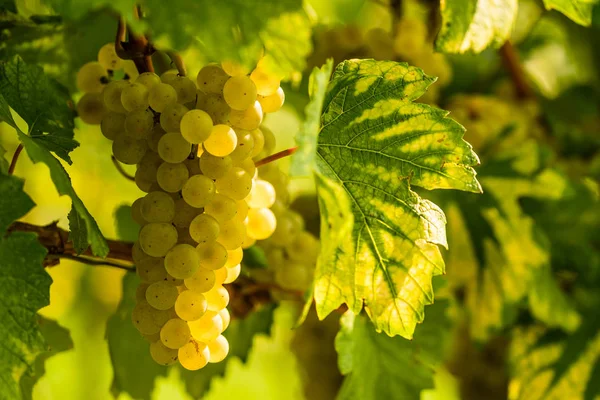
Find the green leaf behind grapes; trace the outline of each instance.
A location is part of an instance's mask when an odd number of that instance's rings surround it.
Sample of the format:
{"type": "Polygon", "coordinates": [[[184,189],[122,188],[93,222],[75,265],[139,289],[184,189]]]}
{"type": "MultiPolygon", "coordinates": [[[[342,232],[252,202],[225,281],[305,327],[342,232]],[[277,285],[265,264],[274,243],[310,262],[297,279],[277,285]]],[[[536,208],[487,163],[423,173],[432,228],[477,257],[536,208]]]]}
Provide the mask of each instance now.
{"type": "Polygon", "coordinates": [[[305,117],[300,130],[296,136],[296,140],[298,149],[292,157],[290,168],[290,176],[305,176],[312,173],[315,163],[317,140],[319,132],[322,109],[325,95],[333,67],[333,59],[329,59],[326,64],[320,68],[314,67],[309,79],[309,92],[310,100],[305,109],[305,117]]]}
{"type": "Polygon", "coordinates": [[[0,173],[0,232],[4,233],[12,222],[22,217],[33,208],[35,204],[29,196],[23,191],[24,181],[18,177],[7,175],[0,173]]]}
{"type": "Polygon", "coordinates": [[[377,328],[391,335],[399,334],[410,339],[417,323],[423,320],[424,305],[433,302],[432,276],[443,273],[444,265],[437,245],[446,245],[444,213],[434,204],[419,197],[410,187],[414,185],[427,189],[444,188],[477,192],[481,190],[471,166],[479,162],[469,144],[462,140],[464,129],[442,110],[414,102],[435,79],[427,76],[421,70],[402,63],[367,60],[349,60],[337,67],[325,98],[316,159],[317,187],[321,212],[321,237],[323,245],[315,276],[315,297],[318,315],[322,318],[345,302],[356,315],[364,306],[377,328]]]}
{"type": "Polygon", "coordinates": [[[131,215],[131,206],[123,204],[116,209],[114,213],[115,221],[115,225],[118,237],[123,240],[134,242],[137,240],[140,228],[140,227],[133,219],[131,215]]]}
{"type": "Polygon", "coordinates": [[[543,2],[546,9],[550,10],[554,9],[560,12],[576,23],[585,26],[590,26],[592,22],[592,17],[594,5],[599,1],[595,0],[544,0],[543,2]]]}
{"type": "Polygon", "coordinates": [[[5,156],[6,152],[6,151],[2,145],[0,145],[0,174],[7,174],[9,168],[9,164],[8,161],[5,156]]]}
{"type": "Polygon", "coordinates": [[[348,310],[341,320],[341,327],[335,341],[340,371],[346,376],[338,396],[338,400],[418,399],[422,390],[433,387],[433,378],[434,368],[439,365],[443,356],[445,343],[450,324],[445,315],[448,303],[443,301],[430,306],[431,312],[424,324],[417,327],[413,341],[407,341],[399,337],[391,337],[375,331],[368,319],[362,315],[356,316],[348,310]]]}
{"type": "Polygon", "coordinates": [[[460,53],[471,52],[478,53],[491,46],[498,47],[504,43],[509,37],[517,15],[518,0],[502,0],[498,1],[488,0],[454,0],[454,1],[441,1],[442,26],[436,41],[436,50],[448,53],[460,53]]]}
{"type": "Polygon", "coordinates": [[[74,248],[77,254],[81,254],[87,249],[89,245],[87,239],[88,235],[86,226],[84,222],[79,215],[76,210],[72,207],[68,215],[70,233],[69,231],[69,239],[73,242],[74,248]]]}
{"type": "Polygon", "coordinates": [[[0,90],[9,106],[19,114],[28,124],[30,137],[46,149],[55,153],[70,164],[71,160],[68,154],[79,145],[73,138],[74,121],[75,113],[69,106],[71,100],[68,94],[58,83],[47,77],[39,66],[26,64],[19,56],[14,56],[11,60],[0,64],[0,90]]]}

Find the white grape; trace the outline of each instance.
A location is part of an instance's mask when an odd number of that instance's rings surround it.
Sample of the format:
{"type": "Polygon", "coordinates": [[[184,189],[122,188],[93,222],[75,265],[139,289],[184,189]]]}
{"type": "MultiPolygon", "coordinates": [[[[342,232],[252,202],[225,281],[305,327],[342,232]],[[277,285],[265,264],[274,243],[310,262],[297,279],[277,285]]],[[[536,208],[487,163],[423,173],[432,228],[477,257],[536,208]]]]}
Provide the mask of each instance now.
{"type": "Polygon", "coordinates": [[[108,43],[101,47],[98,53],[97,57],[98,61],[105,69],[110,70],[120,70],[123,66],[123,60],[118,56],[116,52],[114,43],[108,43]]]}
{"type": "Polygon", "coordinates": [[[175,214],[175,203],[172,197],[167,193],[160,191],[155,191],[149,193],[142,199],[140,209],[142,217],[149,222],[171,222],[175,214]]]}
{"type": "Polygon", "coordinates": [[[165,162],[172,163],[180,163],[187,159],[191,151],[191,144],[178,132],[168,132],[160,138],[158,145],[158,153],[165,162]]]}
{"type": "Polygon", "coordinates": [[[150,223],[142,227],[139,236],[139,244],[143,251],[148,255],[154,257],[164,257],[170,249],[177,243],[178,234],[174,226],[168,223],[150,223]]]}
{"type": "Polygon", "coordinates": [[[180,129],[180,122],[185,114],[189,111],[188,108],[183,105],[178,103],[174,103],[166,107],[163,111],[160,116],[160,124],[163,129],[168,132],[178,132],[180,129]]]}
{"type": "Polygon", "coordinates": [[[255,84],[249,77],[242,75],[229,77],[223,88],[223,96],[227,104],[234,110],[245,110],[254,104],[257,98],[257,89],[255,84]]]}
{"type": "Polygon", "coordinates": [[[194,175],[189,178],[182,188],[182,196],[187,203],[193,207],[199,208],[205,206],[210,203],[216,192],[216,187],[213,180],[203,175],[194,175]]]}
{"type": "Polygon", "coordinates": [[[139,83],[133,83],[124,89],[121,93],[121,102],[124,108],[128,111],[145,110],[148,106],[148,97],[149,91],[147,87],[139,83]]]}
{"type": "Polygon", "coordinates": [[[163,83],[159,83],[155,85],[150,89],[148,100],[150,107],[155,111],[160,113],[164,111],[167,106],[171,105],[177,102],[177,93],[174,88],[167,84],[163,83]]]}
{"type": "Polygon", "coordinates": [[[203,142],[204,149],[212,155],[223,157],[228,155],[235,150],[237,143],[237,137],[233,129],[227,125],[219,124],[214,126],[209,137],[203,142]]]}
{"type": "Polygon", "coordinates": [[[200,261],[200,256],[194,247],[188,244],[179,243],[169,250],[165,257],[164,263],[166,271],[172,276],[177,279],[184,279],[192,277],[195,274],[199,267],[200,261]]]}
{"type": "Polygon", "coordinates": [[[147,142],[142,139],[137,139],[123,135],[118,137],[113,141],[112,150],[114,157],[119,161],[125,164],[131,165],[139,163],[147,151],[147,142]]]}
{"type": "Polygon", "coordinates": [[[170,193],[175,193],[182,189],[189,177],[189,172],[186,166],[181,163],[171,163],[163,162],[159,167],[157,171],[157,181],[160,188],[170,193]]]}
{"type": "Polygon", "coordinates": [[[101,93],[106,85],[108,78],[108,74],[106,68],[102,66],[102,64],[98,62],[89,62],[81,67],[77,73],[76,82],[78,89],[85,93],[101,93]]]}
{"type": "Polygon", "coordinates": [[[78,115],[82,120],[84,122],[91,125],[99,125],[105,117],[108,111],[106,108],[101,94],[97,93],[86,93],[81,98],[77,104],[77,111],[78,115]]]}
{"type": "Polygon", "coordinates": [[[205,93],[221,93],[223,89],[225,82],[229,79],[229,75],[217,64],[208,64],[200,70],[197,76],[197,82],[199,89],[205,93]]]}
{"type": "Polygon", "coordinates": [[[213,127],[213,123],[209,114],[204,111],[195,109],[187,112],[181,119],[179,128],[184,138],[190,143],[197,144],[204,142],[211,134],[213,127]]]}
{"type": "Polygon", "coordinates": [[[219,234],[220,226],[217,220],[213,217],[209,215],[205,214],[200,214],[193,219],[190,224],[189,228],[189,232],[191,236],[196,242],[201,244],[210,242],[216,240],[219,234]]]}

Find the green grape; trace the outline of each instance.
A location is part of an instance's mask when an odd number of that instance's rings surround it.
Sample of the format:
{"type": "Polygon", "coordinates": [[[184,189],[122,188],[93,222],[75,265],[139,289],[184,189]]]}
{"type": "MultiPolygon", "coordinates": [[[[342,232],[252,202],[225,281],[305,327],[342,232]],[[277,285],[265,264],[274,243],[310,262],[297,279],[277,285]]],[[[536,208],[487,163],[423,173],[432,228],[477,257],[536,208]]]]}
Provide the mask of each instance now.
{"type": "Polygon", "coordinates": [[[313,266],[295,262],[287,262],[275,271],[275,280],[282,288],[292,290],[305,290],[310,286],[312,279],[311,269],[313,266]]]}
{"type": "Polygon", "coordinates": [[[204,141],[203,146],[206,151],[215,156],[225,157],[234,151],[237,144],[237,137],[233,129],[227,125],[219,124],[214,126],[209,137],[204,141]]]}
{"type": "Polygon", "coordinates": [[[237,248],[232,250],[228,250],[228,257],[227,261],[225,265],[227,268],[231,268],[237,265],[238,264],[240,264],[243,258],[243,251],[241,248],[237,248]]]}
{"type": "Polygon", "coordinates": [[[246,236],[246,229],[241,221],[237,219],[233,219],[228,221],[221,223],[219,236],[217,238],[217,242],[221,244],[228,250],[233,250],[241,246],[246,236]]]}
{"type": "Polygon", "coordinates": [[[226,309],[228,308],[221,309],[218,313],[222,320],[223,326],[222,331],[226,330],[229,325],[230,321],[230,315],[228,310],[226,309]]]}
{"type": "Polygon", "coordinates": [[[142,301],[137,303],[132,312],[132,322],[136,328],[140,333],[150,335],[159,332],[160,328],[154,321],[153,315],[156,311],[146,301],[142,301]]]}
{"type": "Polygon", "coordinates": [[[178,349],[178,358],[182,367],[188,370],[195,371],[201,369],[207,365],[210,355],[208,347],[205,343],[193,340],[178,349]]]}
{"type": "Polygon", "coordinates": [[[189,177],[189,172],[185,164],[179,163],[175,164],[171,163],[163,162],[159,167],[157,171],[157,181],[161,189],[170,193],[174,193],[181,190],[189,177]]]}
{"type": "Polygon", "coordinates": [[[156,310],[156,311],[153,315],[155,324],[156,324],[161,327],[164,326],[167,321],[173,318],[177,318],[176,311],[175,313],[174,307],[172,307],[166,310],[156,310]]]}
{"type": "Polygon", "coordinates": [[[177,94],[177,99],[178,103],[182,104],[191,102],[196,100],[196,91],[197,91],[195,83],[187,77],[183,76],[176,76],[167,83],[174,88],[177,94]]]}
{"type": "Polygon", "coordinates": [[[227,260],[228,255],[227,251],[225,247],[219,243],[212,241],[213,242],[203,243],[199,244],[196,248],[200,256],[200,266],[205,269],[214,270],[218,269],[224,266],[227,260]]]}
{"type": "Polygon", "coordinates": [[[211,311],[207,311],[200,319],[188,322],[192,337],[196,340],[204,342],[215,338],[221,334],[223,330],[223,320],[219,313],[211,311]]]}
{"type": "Polygon", "coordinates": [[[201,110],[194,109],[187,112],[181,119],[178,129],[180,129],[181,133],[187,141],[194,144],[198,144],[204,142],[211,134],[213,127],[212,119],[209,114],[201,110]]]}
{"type": "Polygon", "coordinates": [[[149,91],[147,87],[139,83],[133,83],[124,89],[121,93],[121,102],[124,108],[128,111],[146,110],[149,104],[148,101],[148,97],[149,91]]]}
{"type": "Polygon", "coordinates": [[[182,197],[190,206],[198,208],[203,207],[210,203],[215,194],[216,189],[213,180],[203,175],[194,175],[189,178],[182,188],[182,197]]]}
{"type": "Polygon", "coordinates": [[[168,84],[178,77],[178,70],[176,69],[170,69],[161,74],[160,78],[162,83],[168,84]]]}
{"type": "Polygon", "coordinates": [[[250,156],[253,158],[259,154],[263,149],[264,148],[265,140],[263,133],[260,129],[255,129],[250,131],[251,135],[252,135],[253,139],[254,146],[250,156]]]}
{"type": "Polygon", "coordinates": [[[269,74],[267,70],[261,67],[260,62],[256,69],[254,69],[250,75],[250,79],[255,83],[257,93],[262,96],[267,96],[275,94],[280,85],[280,81],[275,75],[269,74]]]}
{"type": "Polygon", "coordinates": [[[250,209],[248,213],[247,222],[247,234],[252,238],[258,240],[263,240],[272,235],[276,228],[276,217],[270,209],[266,208],[259,208],[257,209],[250,209]]]}
{"type": "Polygon", "coordinates": [[[152,131],[154,125],[153,114],[149,110],[143,109],[142,110],[134,111],[127,114],[125,121],[125,135],[131,137],[135,139],[143,139],[145,140],[152,131]]]}
{"type": "Polygon", "coordinates": [[[178,295],[178,289],[173,283],[166,281],[158,281],[151,284],[146,291],[146,300],[150,306],[158,310],[167,310],[174,306],[176,300],[178,295]]]}
{"type": "Polygon", "coordinates": [[[224,265],[224,267],[220,268],[219,269],[214,271],[215,273],[215,286],[222,286],[224,282],[227,277],[227,269],[224,265]]]}
{"type": "MultiPolygon", "coordinates": [[[[150,284],[151,283],[147,283],[143,282],[137,287],[136,292],[136,303],[145,302],[145,293],[150,284]]],[[[138,276],[139,274],[139,269],[138,271],[138,276]]]]}
{"type": "Polygon", "coordinates": [[[255,102],[257,98],[257,89],[255,84],[248,76],[238,75],[229,78],[223,87],[223,96],[225,101],[232,110],[244,110],[252,106],[255,102]]]}
{"type": "Polygon", "coordinates": [[[248,75],[251,71],[246,67],[234,61],[230,60],[226,60],[221,63],[221,65],[222,69],[230,76],[244,75],[248,75]]]}
{"type": "Polygon", "coordinates": [[[230,156],[218,157],[211,154],[205,151],[201,156],[199,162],[200,168],[203,174],[212,179],[216,179],[223,176],[231,169],[232,165],[232,161],[230,156]]]}
{"type": "Polygon", "coordinates": [[[86,93],[81,98],[77,104],[77,112],[82,121],[91,125],[99,125],[105,117],[108,111],[105,106],[103,100],[102,95],[98,93],[86,93]]]}
{"type": "Polygon", "coordinates": [[[139,174],[141,178],[147,181],[155,182],[158,168],[162,163],[162,160],[158,154],[152,151],[147,151],[143,157],[137,165],[136,175],[139,174]]]}
{"type": "Polygon", "coordinates": [[[286,250],[289,257],[291,259],[299,262],[316,260],[319,252],[319,242],[315,237],[306,231],[302,231],[295,237],[293,241],[286,246],[286,250]]]}
{"type": "Polygon", "coordinates": [[[178,279],[185,279],[193,276],[199,267],[200,258],[198,253],[194,247],[188,244],[177,244],[165,255],[165,268],[170,275],[178,279]]]}
{"type": "Polygon", "coordinates": [[[259,95],[258,100],[261,106],[264,113],[271,113],[276,112],[283,106],[285,99],[285,95],[283,90],[280,86],[273,94],[267,96],[263,96],[259,95]]]}
{"type": "Polygon", "coordinates": [[[141,246],[137,240],[133,245],[132,248],[132,258],[134,262],[134,264],[138,264],[143,260],[150,257],[143,251],[141,246]]]}
{"type": "Polygon", "coordinates": [[[114,43],[108,43],[101,47],[98,53],[97,57],[98,61],[105,69],[110,70],[120,70],[123,66],[123,60],[118,56],[116,52],[114,43]]]}
{"type": "Polygon", "coordinates": [[[229,294],[227,290],[222,286],[217,286],[212,289],[204,294],[205,298],[206,298],[208,310],[216,312],[219,312],[221,309],[226,308],[229,303],[229,294]]]}
{"type": "Polygon", "coordinates": [[[205,214],[200,214],[193,219],[190,224],[189,228],[189,232],[191,236],[196,242],[201,244],[210,242],[215,241],[219,234],[220,228],[218,221],[213,217],[209,215],[205,214]]]}
{"type": "Polygon", "coordinates": [[[191,151],[191,144],[185,140],[179,132],[168,132],[160,138],[158,145],[158,153],[165,162],[172,163],[182,163],[189,155],[191,151]]]}
{"type": "Polygon", "coordinates": [[[155,342],[151,343],[150,348],[150,353],[153,360],[157,363],[161,365],[168,366],[173,364],[177,362],[178,356],[178,350],[167,348],[161,341],[160,339],[155,342]]]}
{"type": "Polygon", "coordinates": [[[197,76],[197,83],[200,90],[205,93],[221,93],[226,82],[229,78],[229,76],[219,65],[215,64],[208,64],[202,68],[199,72],[197,76]]]}
{"type": "Polygon", "coordinates": [[[173,349],[178,349],[185,345],[190,340],[191,336],[190,329],[186,321],[178,318],[174,318],[167,321],[161,329],[160,334],[161,342],[167,347],[173,349]]]}
{"type": "MultiPolygon", "coordinates": [[[[125,128],[125,120],[126,116],[123,114],[107,111],[101,121],[100,126],[102,134],[109,140],[113,140],[119,135],[124,134],[125,128]]],[[[103,97],[102,100],[103,103],[103,97]]]]}
{"type": "Polygon", "coordinates": [[[142,200],[141,205],[141,213],[144,219],[149,222],[171,222],[175,214],[175,203],[172,197],[167,193],[160,191],[149,192],[142,200]]]}
{"type": "Polygon", "coordinates": [[[252,178],[256,175],[256,171],[257,169],[254,160],[253,160],[249,158],[242,161],[235,162],[233,166],[236,167],[240,168],[247,172],[252,178]]]}
{"type": "Polygon", "coordinates": [[[112,151],[115,158],[119,161],[125,164],[132,165],[139,163],[147,151],[147,141],[138,139],[123,135],[116,138],[112,144],[112,151]]]}
{"type": "Polygon", "coordinates": [[[229,344],[227,340],[223,335],[219,335],[216,339],[211,340],[206,343],[208,347],[210,356],[208,361],[211,363],[217,363],[223,361],[229,353],[229,344]]]}
{"type": "Polygon", "coordinates": [[[167,253],[177,242],[178,237],[176,228],[169,223],[150,223],[141,228],[139,235],[139,240],[142,250],[148,255],[154,257],[164,257],[167,253]]]}
{"type": "Polygon", "coordinates": [[[172,223],[178,228],[188,228],[195,217],[199,215],[202,211],[202,209],[190,206],[183,198],[175,200],[175,214],[173,218],[172,223]]]}
{"type": "Polygon", "coordinates": [[[124,79],[127,79],[133,81],[139,76],[139,71],[138,73],[137,67],[133,61],[134,60],[124,60],[123,63],[123,71],[125,72],[125,76],[124,79]]]}
{"type": "Polygon", "coordinates": [[[228,284],[234,282],[239,276],[241,272],[241,264],[238,264],[230,268],[227,268],[227,276],[223,283],[228,284]]]}
{"type": "Polygon", "coordinates": [[[275,149],[276,145],[276,138],[272,131],[268,128],[262,125],[261,129],[264,139],[264,143],[263,150],[265,150],[268,155],[272,154],[275,149]]]}
{"type": "Polygon", "coordinates": [[[216,192],[210,203],[205,206],[205,213],[212,216],[220,223],[227,221],[233,218],[237,213],[237,202],[234,200],[226,196],[216,192]]]}
{"type": "Polygon", "coordinates": [[[157,153],[158,151],[158,144],[163,135],[166,133],[159,124],[155,124],[147,138],[148,146],[153,152],[157,153]]]}
{"type": "Polygon", "coordinates": [[[203,294],[190,290],[186,290],[180,293],[175,304],[175,310],[180,319],[187,321],[193,321],[202,317],[207,310],[207,302],[203,294]]]}
{"type": "Polygon", "coordinates": [[[79,90],[85,93],[100,93],[104,90],[106,82],[108,81],[108,74],[105,68],[98,62],[89,62],[82,66],[77,73],[76,83],[79,90]]]}
{"type": "Polygon", "coordinates": [[[177,93],[174,88],[167,84],[163,83],[159,83],[155,85],[150,89],[148,100],[150,107],[155,111],[161,113],[170,105],[177,103],[177,93]]]}
{"type": "Polygon", "coordinates": [[[111,111],[124,114],[128,112],[124,107],[121,101],[121,97],[123,90],[130,86],[129,81],[113,81],[107,84],[103,92],[103,96],[104,102],[107,108],[111,111]]]}
{"type": "Polygon", "coordinates": [[[242,200],[249,194],[252,188],[252,176],[242,168],[237,167],[233,167],[222,177],[216,180],[216,187],[218,192],[236,200],[242,200]]]}
{"type": "Polygon", "coordinates": [[[164,266],[164,258],[160,257],[148,257],[136,264],[137,271],[142,281],[151,283],[159,281],[167,280],[169,277],[166,270],[164,266]]]}
{"type": "Polygon", "coordinates": [[[188,169],[189,173],[190,176],[202,174],[199,161],[199,158],[195,158],[191,159],[189,158],[184,161],[184,163],[188,169]]]}
{"type": "Polygon", "coordinates": [[[214,93],[205,94],[201,92],[197,92],[197,97],[196,108],[205,111],[211,118],[214,124],[223,124],[228,122],[231,109],[225,101],[222,95],[214,93]]]}
{"type": "Polygon", "coordinates": [[[235,162],[240,162],[248,158],[250,158],[253,151],[254,145],[254,141],[253,136],[250,131],[245,130],[241,129],[236,129],[235,131],[237,138],[237,144],[235,149],[230,155],[231,159],[235,162]]]}
{"type": "Polygon", "coordinates": [[[147,222],[143,217],[141,213],[141,203],[142,199],[138,198],[132,203],[131,210],[131,215],[133,220],[139,225],[143,225],[147,222]]]}
{"type": "Polygon", "coordinates": [[[285,213],[277,217],[277,225],[275,230],[269,239],[270,242],[278,246],[285,246],[293,241],[301,229],[287,213],[285,213]]]}
{"type": "Polygon", "coordinates": [[[209,291],[215,284],[216,276],[214,271],[210,270],[200,267],[193,276],[184,280],[185,285],[188,289],[199,293],[203,293],[209,291]]]}
{"type": "Polygon", "coordinates": [[[160,116],[160,124],[163,129],[168,132],[179,132],[180,128],[180,122],[185,114],[189,111],[188,108],[183,105],[178,103],[174,103],[166,107],[160,116]]]}
{"type": "Polygon", "coordinates": [[[249,209],[249,208],[245,200],[239,200],[235,203],[237,203],[237,209],[236,218],[241,221],[243,221],[246,219],[249,209]]]}
{"type": "Polygon", "coordinates": [[[141,74],[140,74],[135,81],[135,83],[138,83],[144,85],[147,89],[151,89],[154,86],[159,83],[161,83],[161,80],[159,76],[152,72],[145,72],[141,74]]]}
{"type": "MultiPolygon", "coordinates": [[[[134,180],[136,184],[136,185],[142,192],[147,193],[151,192],[151,191],[155,190],[154,186],[156,186],[156,182],[151,181],[144,178],[140,172],[139,168],[135,173],[134,180]]],[[[156,189],[161,189],[157,187],[156,189]]]]}
{"type": "Polygon", "coordinates": [[[274,188],[272,184],[264,180],[258,179],[254,181],[252,189],[246,200],[247,203],[250,208],[269,208],[275,203],[276,197],[276,193],[274,188]]]}

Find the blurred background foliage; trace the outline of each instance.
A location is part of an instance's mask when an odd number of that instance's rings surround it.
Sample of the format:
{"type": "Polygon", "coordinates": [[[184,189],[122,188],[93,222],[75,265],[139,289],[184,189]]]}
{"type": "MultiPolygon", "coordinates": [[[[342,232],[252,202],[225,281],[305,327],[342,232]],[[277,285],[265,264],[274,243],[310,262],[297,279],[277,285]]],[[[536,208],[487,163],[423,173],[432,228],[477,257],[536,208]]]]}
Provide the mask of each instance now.
{"type": "MultiPolygon", "coordinates": [[[[297,59],[286,63],[284,55],[276,59],[288,73],[285,108],[265,121],[278,138],[277,151],[293,146],[307,102],[307,77],[313,66],[320,66],[328,59],[371,58],[407,61],[439,79],[420,101],[440,106],[467,128],[465,139],[473,145],[481,160],[477,175],[485,191],[482,195],[454,192],[420,193],[440,205],[448,217],[447,275],[435,279],[436,297],[446,302],[445,315],[452,323],[442,327],[447,345],[440,348],[442,362],[435,362],[435,388],[421,392],[421,399],[590,399],[600,393],[600,339],[597,312],[600,301],[600,207],[598,203],[598,180],[600,176],[600,96],[598,74],[600,63],[600,6],[595,6],[590,27],[582,27],[556,11],[547,12],[538,0],[521,0],[511,39],[534,95],[520,93],[504,63],[503,51],[492,47],[478,54],[445,55],[435,51],[434,39],[441,22],[436,1],[305,0],[300,13],[301,36],[312,32],[307,45],[299,46],[297,59]]],[[[112,365],[106,326],[122,302],[125,272],[114,268],[92,267],[64,259],[59,266],[47,269],[53,280],[50,305],[39,312],[70,331],[73,347],[45,360],[45,374],[34,387],[33,399],[130,399],[116,388],[114,378],[119,365],[112,365]]],[[[334,341],[340,325],[338,313],[319,324],[312,312],[303,326],[293,329],[299,304],[282,301],[274,312],[272,327],[254,337],[248,357],[230,357],[224,366],[224,376],[214,378],[203,399],[330,399],[349,390],[338,369],[334,341]]],[[[78,2],[15,1],[18,19],[0,18],[0,59],[19,54],[28,62],[37,64],[74,93],[74,74],[80,66],[96,57],[97,49],[114,38],[115,17],[100,0],[92,13],[77,11],[78,2]],[[52,8],[63,11],[68,5],[72,18],[55,18],[52,8]]],[[[121,176],[110,161],[110,145],[97,128],[77,122],[75,138],[82,146],[72,153],[73,166],[65,165],[75,188],[107,238],[127,238],[128,219],[119,218],[120,228],[115,223],[117,210],[138,198],[140,191],[121,176]]],[[[57,194],[46,167],[22,156],[14,174],[25,178],[25,190],[38,205],[22,220],[41,225],[56,220],[66,229],[70,200],[57,194]]],[[[163,43],[185,48],[181,53],[192,77],[208,61],[218,60],[218,51],[205,52],[207,46],[183,42],[191,31],[200,37],[214,25],[199,28],[186,18],[178,32],[165,16],[156,30],[173,33],[163,43]]],[[[144,389],[152,399],[196,399],[209,382],[173,369],[144,389]]],[[[293,196],[305,199],[315,194],[312,179],[299,177],[290,181],[293,196]]],[[[0,124],[0,144],[10,156],[19,143],[9,125],[0,124]]],[[[151,365],[139,363],[127,379],[142,379],[151,365]]],[[[315,207],[298,205],[308,222],[314,221],[315,207]]],[[[112,9],[132,10],[128,1],[116,2],[112,9]]],[[[283,33],[275,44],[282,45],[286,38],[283,33]]],[[[1,2],[7,11],[13,2],[1,2]]],[[[247,41],[248,52],[257,44],[247,41]]],[[[260,2],[250,2],[256,7],[260,16],[260,2]]],[[[251,18],[239,24],[255,24],[251,18]]]]}

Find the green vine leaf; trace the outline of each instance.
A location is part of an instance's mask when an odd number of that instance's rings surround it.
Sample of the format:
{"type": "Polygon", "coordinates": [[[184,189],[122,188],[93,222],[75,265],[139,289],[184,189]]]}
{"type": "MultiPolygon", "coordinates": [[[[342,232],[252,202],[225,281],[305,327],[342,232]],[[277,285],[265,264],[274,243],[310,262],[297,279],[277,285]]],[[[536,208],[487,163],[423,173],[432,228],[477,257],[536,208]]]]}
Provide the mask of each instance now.
{"type": "Polygon", "coordinates": [[[435,205],[411,190],[411,184],[427,189],[450,188],[473,192],[481,192],[472,167],[479,162],[470,145],[462,139],[464,128],[448,117],[446,111],[414,102],[435,79],[424,74],[422,70],[400,63],[369,60],[349,60],[337,66],[325,99],[316,156],[317,186],[321,215],[321,239],[324,244],[315,274],[315,297],[318,315],[322,318],[345,302],[356,315],[364,307],[377,328],[392,336],[398,334],[411,339],[417,323],[423,321],[425,305],[433,302],[432,276],[444,273],[444,264],[437,244],[446,246],[444,213],[435,205]]]}
{"type": "Polygon", "coordinates": [[[547,10],[556,10],[560,12],[576,23],[585,26],[590,26],[592,22],[593,9],[598,0],[543,0],[544,5],[547,10]]]}
{"type": "Polygon", "coordinates": [[[80,145],[73,138],[74,121],[75,113],[68,105],[71,101],[69,95],[58,83],[47,77],[39,66],[26,64],[17,54],[9,61],[0,64],[0,90],[9,106],[21,116],[29,126],[29,136],[41,146],[54,153],[61,158],[71,164],[69,153],[80,145]]]}
{"type": "Polygon", "coordinates": [[[0,173],[0,193],[3,193],[0,197],[0,232],[4,233],[12,222],[22,217],[36,205],[31,198],[23,191],[24,180],[14,176],[6,175],[4,173],[0,173]]]}
{"type": "Polygon", "coordinates": [[[77,212],[73,206],[68,215],[70,233],[69,231],[69,239],[73,242],[74,248],[77,254],[81,254],[87,249],[89,245],[87,239],[88,235],[86,225],[77,212]]]}
{"type": "Polygon", "coordinates": [[[518,0],[502,0],[498,1],[486,0],[460,0],[456,1],[441,1],[442,26],[436,41],[436,50],[448,53],[460,53],[471,52],[478,53],[490,46],[498,47],[504,43],[509,37],[517,16],[518,0]]]}
{"type": "Polygon", "coordinates": [[[7,174],[9,168],[9,164],[7,159],[5,157],[6,151],[2,145],[0,145],[0,174],[7,174]]]}

